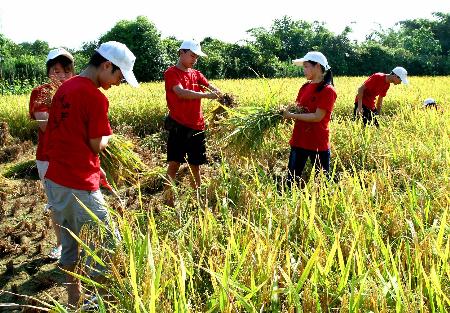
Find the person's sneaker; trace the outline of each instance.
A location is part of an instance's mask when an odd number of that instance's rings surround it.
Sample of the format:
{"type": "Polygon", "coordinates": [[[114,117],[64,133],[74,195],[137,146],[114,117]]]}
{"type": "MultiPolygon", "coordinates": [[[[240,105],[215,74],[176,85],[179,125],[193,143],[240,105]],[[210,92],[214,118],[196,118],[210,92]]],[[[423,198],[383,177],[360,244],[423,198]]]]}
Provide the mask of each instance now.
{"type": "Polygon", "coordinates": [[[81,311],[89,311],[98,309],[98,300],[96,295],[92,295],[84,299],[83,303],[80,308],[81,311]]]}
{"type": "Polygon", "coordinates": [[[53,247],[51,251],[48,256],[51,259],[55,260],[59,260],[61,256],[61,253],[62,247],[60,244],[59,246],[53,247]]]}

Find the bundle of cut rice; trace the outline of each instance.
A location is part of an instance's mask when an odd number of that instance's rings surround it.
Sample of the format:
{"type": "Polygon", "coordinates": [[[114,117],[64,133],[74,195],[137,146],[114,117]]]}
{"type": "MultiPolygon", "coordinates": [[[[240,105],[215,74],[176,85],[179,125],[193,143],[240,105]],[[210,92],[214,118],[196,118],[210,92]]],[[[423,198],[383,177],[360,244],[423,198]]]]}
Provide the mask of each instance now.
{"type": "Polygon", "coordinates": [[[114,186],[118,186],[122,181],[132,184],[136,184],[141,175],[149,169],[147,167],[143,162],[139,156],[133,150],[133,143],[120,135],[113,135],[110,139],[107,148],[100,153],[100,163],[106,174],[108,181],[114,186]]]}
{"type": "Polygon", "coordinates": [[[238,149],[242,152],[249,152],[259,148],[264,142],[266,134],[275,129],[283,120],[283,110],[280,108],[266,108],[254,106],[249,106],[245,107],[242,107],[238,110],[229,110],[229,117],[221,121],[222,132],[227,134],[223,138],[226,146],[232,146],[238,149]]]}

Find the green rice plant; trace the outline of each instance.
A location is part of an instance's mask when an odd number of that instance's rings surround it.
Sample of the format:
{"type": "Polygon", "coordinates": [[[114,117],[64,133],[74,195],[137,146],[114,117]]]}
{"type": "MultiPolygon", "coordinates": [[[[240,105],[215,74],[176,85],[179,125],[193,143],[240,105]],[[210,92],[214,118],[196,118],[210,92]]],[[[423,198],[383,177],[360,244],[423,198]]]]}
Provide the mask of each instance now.
{"type": "Polygon", "coordinates": [[[20,178],[39,179],[39,177],[37,169],[35,159],[31,160],[20,162],[6,168],[4,172],[3,171],[3,176],[7,178],[13,178],[15,179],[20,178]]]}

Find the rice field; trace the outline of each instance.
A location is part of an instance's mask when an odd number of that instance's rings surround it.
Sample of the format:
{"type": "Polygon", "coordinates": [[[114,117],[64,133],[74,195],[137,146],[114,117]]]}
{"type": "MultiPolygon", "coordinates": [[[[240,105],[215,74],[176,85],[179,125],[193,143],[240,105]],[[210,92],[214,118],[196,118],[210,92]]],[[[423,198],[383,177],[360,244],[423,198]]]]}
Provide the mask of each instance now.
{"type": "MultiPolygon", "coordinates": [[[[141,176],[134,185],[118,185],[120,195],[128,199],[123,216],[112,211],[121,240],[116,239],[112,257],[104,257],[100,250],[87,250],[110,269],[105,282],[99,284],[82,275],[84,287],[99,294],[99,312],[449,312],[450,305],[450,77],[411,77],[409,86],[391,86],[384,103],[379,128],[362,126],[351,118],[356,90],[366,77],[338,77],[334,80],[338,96],[331,123],[331,179],[304,175],[307,182],[303,188],[285,188],[284,183],[289,152],[289,140],[293,125],[289,122],[276,123],[248,150],[228,138],[234,124],[224,117],[222,126],[207,129],[210,163],[203,168],[203,184],[198,192],[193,191],[182,177],[176,189],[176,208],[163,207],[161,190],[145,188],[149,182],[141,176]],[[422,109],[422,100],[434,97],[440,106],[438,110],[422,109]]],[[[117,132],[134,139],[136,151],[161,185],[165,165],[163,121],[166,111],[164,85],[160,82],[144,84],[138,90],[124,85],[106,92],[110,102],[110,120],[117,132]]],[[[235,95],[240,107],[278,108],[293,102],[304,78],[212,81],[220,90],[235,95]]],[[[0,121],[8,121],[11,135],[23,141],[33,139],[37,128],[27,118],[28,96],[7,96],[0,98],[0,121]]],[[[202,100],[206,118],[219,105],[215,100],[202,100]]],[[[47,300],[39,305],[61,312],[67,311],[62,304],[47,300]]],[[[86,232],[80,238],[87,243],[98,240],[86,232]]],[[[249,135],[258,138],[257,129],[249,129],[249,135]]],[[[9,221],[3,217],[2,226],[9,221]]],[[[114,197],[109,204],[114,208],[114,197]]]]}

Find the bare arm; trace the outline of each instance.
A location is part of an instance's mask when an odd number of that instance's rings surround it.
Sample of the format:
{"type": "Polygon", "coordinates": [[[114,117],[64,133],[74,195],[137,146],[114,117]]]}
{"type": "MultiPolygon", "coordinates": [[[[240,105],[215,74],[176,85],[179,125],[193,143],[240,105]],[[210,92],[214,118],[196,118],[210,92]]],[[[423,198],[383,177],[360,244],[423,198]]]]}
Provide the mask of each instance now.
{"type": "Polygon", "coordinates": [[[216,99],[217,97],[216,93],[210,92],[206,93],[193,91],[192,90],[184,89],[181,85],[177,85],[172,88],[172,89],[177,96],[183,99],[203,99],[201,98],[216,99]]]}
{"type": "Polygon", "coordinates": [[[358,113],[362,113],[362,104],[363,96],[365,88],[365,86],[363,83],[358,89],[357,98],[358,106],[357,111],[358,113]]]}
{"type": "Polygon", "coordinates": [[[48,120],[49,115],[48,112],[35,112],[34,115],[35,118],[38,123],[39,127],[43,133],[44,132],[45,132],[48,121],[48,120]]]}
{"type": "Polygon", "coordinates": [[[91,148],[93,152],[97,154],[99,153],[107,147],[108,143],[109,140],[111,136],[103,136],[97,138],[89,139],[89,143],[91,148]]]}
{"type": "Polygon", "coordinates": [[[378,96],[377,102],[376,105],[376,109],[378,114],[380,114],[383,103],[383,97],[378,96]]]}
{"type": "Polygon", "coordinates": [[[317,108],[315,112],[313,113],[299,113],[301,114],[290,113],[288,110],[284,111],[283,116],[288,119],[293,119],[308,122],[319,122],[324,118],[326,114],[326,110],[318,108],[317,108]]]}

